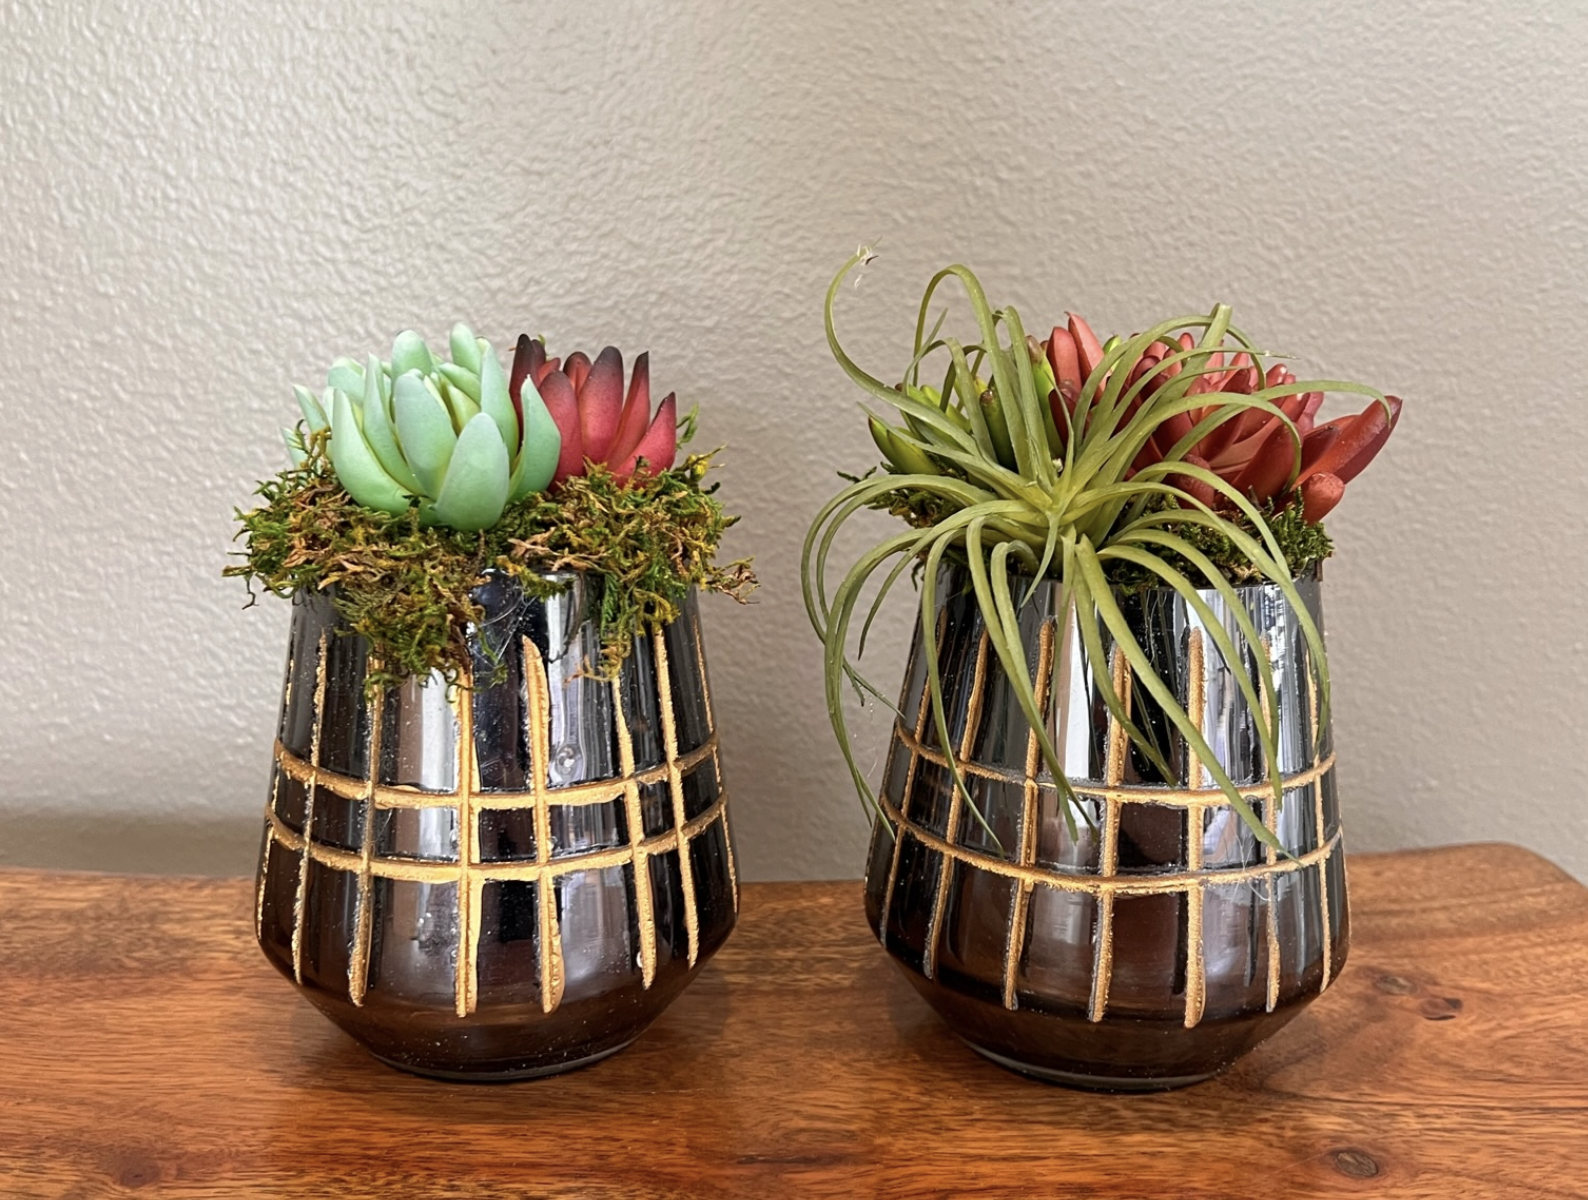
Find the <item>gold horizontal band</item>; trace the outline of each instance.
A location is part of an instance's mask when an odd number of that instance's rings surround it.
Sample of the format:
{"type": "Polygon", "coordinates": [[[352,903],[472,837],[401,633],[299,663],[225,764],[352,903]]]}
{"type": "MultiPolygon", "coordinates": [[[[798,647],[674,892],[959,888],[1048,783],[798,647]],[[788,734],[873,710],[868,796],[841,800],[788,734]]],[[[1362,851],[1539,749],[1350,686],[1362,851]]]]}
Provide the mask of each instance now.
{"type": "Polygon", "coordinates": [[[926,847],[942,853],[947,858],[996,875],[1056,890],[1112,896],[1186,893],[1197,888],[1246,883],[1296,871],[1325,862],[1341,840],[1339,830],[1321,846],[1305,854],[1249,867],[1214,869],[1158,875],[1117,875],[1099,876],[1062,874],[1004,860],[950,842],[903,818],[891,799],[885,795],[878,797],[885,812],[898,826],[902,835],[907,833],[926,847]]]}
{"type": "MultiPolygon", "coordinates": [[[[1220,788],[1191,789],[1171,788],[1155,785],[1099,785],[1075,784],[1076,795],[1106,802],[1159,805],[1168,807],[1199,808],[1229,806],[1229,799],[1220,788]]],[[[1025,788],[1029,779],[1021,769],[995,767],[965,759],[958,764],[962,775],[979,777],[1025,788]]],[[[940,749],[929,746],[901,723],[897,723],[893,734],[906,748],[923,760],[945,769],[949,768],[949,761],[940,749]]],[[[1304,770],[1281,779],[1285,790],[1310,786],[1334,768],[1335,760],[1333,753],[1304,770]]],[[[1263,800],[1271,794],[1266,782],[1235,789],[1246,800],[1263,800]]],[[[1057,786],[1050,778],[1032,780],[1038,789],[1056,793],[1057,786]]]]}
{"type": "MultiPolygon", "coordinates": [[[[688,843],[724,817],[727,795],[724,790],[710,808],[681,826],[637,842],[547,861],[470,862],[463,865],[463,877],[470,881],[535,881],[544,876],[551,878],[583,870],[595,870],[626,864],[639,858],[665,853],[688,843]]],[[[367,862],[360,852],[311,841],[308,845],[310,860],[355,875],[367,868],[373,877],[432,883],[459,883],[461,865],[456,861],[429,861],[384,858],[372,855],[367,862]]],[[[294,853],[303,852],[306,838],[289,827],[271,810],[267,810],[273,840],[294,853]]]]}
{"type": "MultiPolygon", "coordinates": [[[[278,740],[275,746],[275,760],[286,776],[309,787],[315,785],[347,800],[361,800],[372,797],[376,809],[457,808],[460,798],[458,792],[428,792],[406,787],[376,784],[372,790],[368,781],[318,768],[290,751],[278,740]]],[[[623,800],[629,778],[620,777],[540,792],[475,792],[469,799],[474,809],[520,810],[533,808],[539,798],[552,805],[579,806],[623,800]]],[[[683,775],[718,751],[715,733],[697,749],[679,758],[675,766],[683,775]]],[[[669,782],[670,767],[665,763],[636,773],[632,781],[641,784],[669,782]]]]}

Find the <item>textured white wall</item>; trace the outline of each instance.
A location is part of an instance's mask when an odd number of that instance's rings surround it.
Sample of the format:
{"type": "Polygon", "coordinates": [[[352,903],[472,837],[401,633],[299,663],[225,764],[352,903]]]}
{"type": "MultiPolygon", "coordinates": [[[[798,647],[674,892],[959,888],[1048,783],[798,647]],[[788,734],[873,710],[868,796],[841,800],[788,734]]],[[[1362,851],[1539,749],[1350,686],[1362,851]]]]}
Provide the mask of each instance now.
{"type": "MultiPolygon", "coordinates": [[[[727,441],[722,494],[745,516],[729,550],[755,554],[765,586],[753,608],[708,604],[710,652],[745,874],[760,878],[858,875],[866,830],[825,725],[816,648],[798,600],[797,557],[805,523],[837,479],[872,458],[852,393],[823,347],[819,300],[830,274],[860,240],[880,239],[884,256],[843,303],[850,340],[880,372],[900,369],[918,289],[931,268],[958,257],[1035,324],[1072,307],[1113,331],[1224,298],[1267,344],[1299,350],[1312,370],[1368,380],[1408,397],[1403,427],[1330,524],[1342,551],[1327,576],[1347,828],[1358,849],[1501,837],[1526,843],[1588,877],[1588,631],[1581,375],[1572,338],[1588,324],[1588,7],[1557,1],[1524,17],[1466,2],[994,4],[747,0],[712,5],[150,0],[0,3],[0,860],[156,869],[248,870],[255,850],[288,612],[277,602],[243,613],[241,585],[219,579],[236,505],[280,462],[276,426],[293,415],[288,385],[411,324],[438,337],[457,315],[500,340],[529,327],[565,346],[648,348],[658,383],[703,406],[705,442],[727,441]]],[[[908,613],[902,605],[874,652],[879,677],[896,678],[908,613]]],[[[878,761],[883,729],[871,722],[865,757],[878,761]]]]}

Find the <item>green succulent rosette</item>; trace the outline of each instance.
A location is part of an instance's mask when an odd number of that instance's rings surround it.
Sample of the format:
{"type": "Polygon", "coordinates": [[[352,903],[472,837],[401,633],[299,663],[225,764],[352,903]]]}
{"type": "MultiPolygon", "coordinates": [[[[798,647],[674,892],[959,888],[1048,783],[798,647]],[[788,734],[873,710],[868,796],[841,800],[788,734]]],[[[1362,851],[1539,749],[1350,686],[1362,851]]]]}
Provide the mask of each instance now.
{"type": "Polygon", "coordinates": [[[561,434],[536,389],[527,381],[515,397],[493,347],[460,322],[450,333],[451,361],[438,361],[420,335],[406,330],[395,338],[389,361],[371,355],[364,364],[345,357],[333,363],[320,397],[301,385],[294,388],[305,425],[282,432],[295,466],[308,459],[307,437],[327,435],[329,457],[340,482],[359,505],[385,513],[401,514],[417,503],[419,522],[467,531],[485,530],[496,524],[507,506],[546,489],[555,474],[561,448],[561,434]]]}

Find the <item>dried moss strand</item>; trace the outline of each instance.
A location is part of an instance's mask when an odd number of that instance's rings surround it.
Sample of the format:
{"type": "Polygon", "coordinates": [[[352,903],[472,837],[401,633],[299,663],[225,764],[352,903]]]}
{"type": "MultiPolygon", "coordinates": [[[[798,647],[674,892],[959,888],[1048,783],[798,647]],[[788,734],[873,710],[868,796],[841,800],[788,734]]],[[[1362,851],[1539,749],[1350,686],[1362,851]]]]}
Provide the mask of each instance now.
{"type": "Polygon", "coordinates": [[[673,470],[625,484],[601,467],[507,509],[495,527],[474,534],[419,523],[417,511],[391,515],[358,506],[338,482],[319,442],[313,443],[305,462],[260,485],[261,506],[238,516],[245,545],[241,560],[224,571],[279,596],[328,591],[351,632],[367,637],[377,668],[368,681],[373,688],[438,671],[451,683],[462,677],[471,662],[466,631],[484,617],[472,594],[490,568],[508,573],[534,595],[557,590],[539,577],[545,571],[583,571],[594,585],[602,659],[591,668],[609,678],[621,664],[636,637],[675,620],[691,587],[744,599],[756,584],[748,560],[718,566],[713,560],[724,532],[735,522],[701,484],[712,455],[694,455],[673,470]]]}

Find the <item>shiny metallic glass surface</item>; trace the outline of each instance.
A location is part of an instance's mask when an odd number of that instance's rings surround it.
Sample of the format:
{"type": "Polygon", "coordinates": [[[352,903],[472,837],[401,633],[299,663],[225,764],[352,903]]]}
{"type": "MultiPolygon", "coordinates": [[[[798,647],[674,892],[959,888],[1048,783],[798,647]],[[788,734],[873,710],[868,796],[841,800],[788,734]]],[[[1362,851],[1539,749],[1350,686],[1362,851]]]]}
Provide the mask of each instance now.
{"type": "Polygon", "coordinates": [[[674,998],[730,933],[738,906],[731,845],[695,599],[664,631],[637,639],[615,682],[594,676],[600,644],[581,577],[548,577],[565,590],[539,599],[498,575],[476,590],[485,618],[470,634],[474,686],[450,689],[438,678],[367,691],[367,643],[346,631],[325,596],[297,597],[258,883],[257,932],[266,955],[318,1008],[380,1058],[408,1070],[457,1078],[511,1078],[553,1073],[596,1060],[632,1041],[674,998]]]}
{"type": "MultiPolygon", "coordinates": [[[[1283,848],[1266,848],[1217,788],[1204,765],[1143,688],[1132,687],[1131,716],[1160,749],[1171,771],[1165,780],[1109,717],[1098,675],[1129,687],[1128,673],[1105,635],[1105,661],[1091,662],[1051,583],[1041,584],[1020,617],[1028,667],[1042,694],[1047,731],[1083,806],[1072,825],[1001,667],[963,573],[953,568],[943,577],[938,629],[950,745],[963,768],[972,805],[957,796],[926,697],[926,672],[918,631],[879,796],[899,827],[876,824],[867,878],[867,913],[883,944],[957,1033],[996,1062],[1041,1077],[1090,1087],[1139,1089],[1189,1084],[1217,1072],[1285,1024],[1339,972],[1349,943],[1346,885],[1329,737],[1296,614],[1274,585],[1242,587],[1238,594],[1260,637],[1254,650],[1217,592],[1200,593],[1240,653],[1227,663],[1198,612],[1168,588],[1119,598],[1138,639],[1233,781],[1283,848]],[[1267,653],[1274,675],[1283,801],[1276,805],[1266,791],[1268,764],[1236,672],[1257,679],[1256,653],[1267,653]]],[[[1307,576],[1296,587],[1316,622],[1322,623],[1318,580],[1307,576]]]]}

